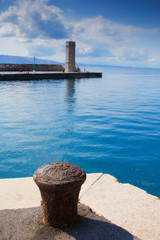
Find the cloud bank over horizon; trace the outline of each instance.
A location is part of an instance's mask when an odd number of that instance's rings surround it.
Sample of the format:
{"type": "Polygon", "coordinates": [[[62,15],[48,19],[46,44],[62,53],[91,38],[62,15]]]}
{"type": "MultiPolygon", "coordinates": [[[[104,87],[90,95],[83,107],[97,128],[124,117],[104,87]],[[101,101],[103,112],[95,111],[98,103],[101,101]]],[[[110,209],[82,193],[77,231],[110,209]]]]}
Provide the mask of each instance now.
{"type": "MultiPolygon", "coordinates": [[[[160,38],[160,28],[145,28],[124,24],[108,19],[104,16],[100,15],[95,16],[83,17],[78,21],[68,16],[69,9],[63,10],[52,4],[47,0],[17,0],[14,5],[10,6],[4,11],[0,12],[0,34],[1,54],[15,55],[20,56],[34,56],[43,58],[47,58],[51,60],[63,62],[65,61],[65,42],[71,39],[76,41],[76,58],[78,63],[113,65],[151,67],[160,67],[160,47],[158,42],[160,38]]],[[[70,13],[72,16],[72,12],[70,9],[70,13]]]]}

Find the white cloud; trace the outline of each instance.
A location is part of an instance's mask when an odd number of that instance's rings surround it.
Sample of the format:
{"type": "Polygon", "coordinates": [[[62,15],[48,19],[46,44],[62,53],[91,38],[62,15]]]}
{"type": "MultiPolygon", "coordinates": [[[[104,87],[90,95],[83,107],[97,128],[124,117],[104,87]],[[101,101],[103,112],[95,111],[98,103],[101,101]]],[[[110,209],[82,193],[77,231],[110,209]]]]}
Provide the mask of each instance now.
{"type": "MultiPolygon", "coordinates": [[[[84,55],[86,55],[88,61],[88,56],[92,57],[92,61],[98,62],[102,64],[107,64],[112,63],[126,65],[135,65],[139,66],[141,61],[141,65],[148,64],[148,59],[150,55],[153,50],[153,46],[151,44],[152,39],[160,37],[160,29],[146,29],[123,25],[106,19],[101,16],[97,16],[99,17],[83,19],[79,23],[75,22],[73,26],[73,33],[72,38],[77,40],[78,44],[78,60],[80,61],[82,57],[84,62],[84,55]],[[85,51],[85,49],[90,49],[90,51],[85,51]]],[[[160,55],[156,60],[160,59],[160,55]]]]}
{"type": "MultiPolygon", "coordinates": [[[[101,16],[97,16],[99,17],[84,19],[77,23],[76,21],[73,25],[73,34],[74,38],[77,34],[82,39],[90,40],[94,41],[95,40],[100,42],[106,40],[108,43],[112,40],[127,41],[131,41],[130,37],[132,36],[132,42],[134,34],[132,33],[143,33],[147,30],[136,28],[132,26],[126,26],[106,19],[101,16]]],[[[136,39],[135,36],[134,39],[136,39]]]]}
{"type": "MultiPolygon", "coordinates": [[[[2,33],[3,28],[9,27],[10,29],[10,36],[19,37],[20,35],[27,39],[28,38],[34,38],[38,37],[45,38],[54,38],[58,39],[65,38],[67,35],[67,26],[65,26],[65,22],[62,13],[62,11],[58,8],[52,5],[52,6],[47,5],[48,0],[18,0],[16,6],[10,6],[9,9],[0,15],[0,21],[3,22],[3,26],[0,30],[1,35],[2,33]],[[17,30],[19,31],[14,31],[15,28],[19,29],[17,30]]],[[[3,30],[3,37],[5,33],[3,30]]],[[[7,37],[8,33],[6,33],[7,37]]]]}
{"type": "Polygon", "coordinates": [[[11,23],[6,23],[5,25],[0,28],[0,36],[8,37],[16,35],[19,35],[19,32],[17,26],[11,23]]]}
{"type": "Polygon", "coordinates": [[[152,62],[150,63],[155,62],[156,62],[157,58],[155,57],[151,57],[153,58],[150,58],[149,57],[148,62],[152,62]]]}
{"type": "Polygon", "coordinates": [[[27,47],[22,43],[24,42],[18,42],[17,39],[11,38],[13,39],[10,39],[6,37],[2,38],[0,38],[0,43],[1,49],[0,54],[2,55],[6,55],[23,56],[29,56],[27,47]]]}
{"type": "Polygon", "coordinates": [[[132,26],[123,25],[100,16],[92,18],[85,18],[78,22],[69,22],[60,8],[48,4],[48,0],[17,0],[16,5],[9,7],[7,11],[3,12],[0,16],[0,33],[1,41],[3,48],[3,54],[9,54],[20,55],[39,56],[46,58],[63,62],[65,61],[65,41],[71,39],[76,40],[77,60],[78,62],[89,63],[93,63],[127,65],[138,66],[143,65],[156,66],[160,65],[160,48],[159,44],[152,44],[152,39],[159,39],[160,35],[160,29],[145,29],[132,26]]]}

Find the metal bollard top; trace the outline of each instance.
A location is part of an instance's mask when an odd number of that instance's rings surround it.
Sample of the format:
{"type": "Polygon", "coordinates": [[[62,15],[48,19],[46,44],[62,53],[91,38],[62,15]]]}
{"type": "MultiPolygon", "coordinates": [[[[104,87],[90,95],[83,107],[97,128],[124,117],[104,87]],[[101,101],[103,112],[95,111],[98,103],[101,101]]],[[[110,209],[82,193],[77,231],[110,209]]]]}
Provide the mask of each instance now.
{"type": "Polygon", "coordinates": [[[56,162],[54,163],[48,164],[41,167],[37,169],[33,175],[33,178],[37,185],[41,188],[58,190],[62,190],[68,188],[75,188],[73,187],[81,186],[84,182],[86,178],[86,174],[82,169],[75,165],[70,163],[60,162],[56,162]]]}

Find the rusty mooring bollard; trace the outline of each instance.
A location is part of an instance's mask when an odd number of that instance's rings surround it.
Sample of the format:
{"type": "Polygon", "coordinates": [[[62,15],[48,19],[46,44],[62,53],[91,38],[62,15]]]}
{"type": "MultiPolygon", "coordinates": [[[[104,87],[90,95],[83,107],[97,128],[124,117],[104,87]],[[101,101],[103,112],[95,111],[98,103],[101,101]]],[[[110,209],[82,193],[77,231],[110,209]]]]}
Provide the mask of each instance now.
{"type": "Polygon", "coordinates": [[[76,222],[77,218],[77,206],[79,193],[82,185],[86,179],[86,175],[84,171],[77,166],[69,163],[59,162],[55,162],[41,167],[36,170],[33,176],[34,181],[35,181],[39,188],[41,193],[43,210],[43,224],[56,227],[67,227],[71,225],[76,222]]]}

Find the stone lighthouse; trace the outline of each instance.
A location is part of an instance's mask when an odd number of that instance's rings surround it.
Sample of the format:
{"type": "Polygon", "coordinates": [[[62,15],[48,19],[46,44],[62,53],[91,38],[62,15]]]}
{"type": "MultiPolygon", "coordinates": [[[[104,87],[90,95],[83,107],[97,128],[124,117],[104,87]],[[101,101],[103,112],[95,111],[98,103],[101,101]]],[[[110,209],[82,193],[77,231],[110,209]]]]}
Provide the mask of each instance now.
{"type": "Polygon", "coordinates": [[[67,41],[66,44],[66,63],[65,72],[75,72],[76,67],[75,64],[75,49],[76,43],[73,41],[67,41]]]}

